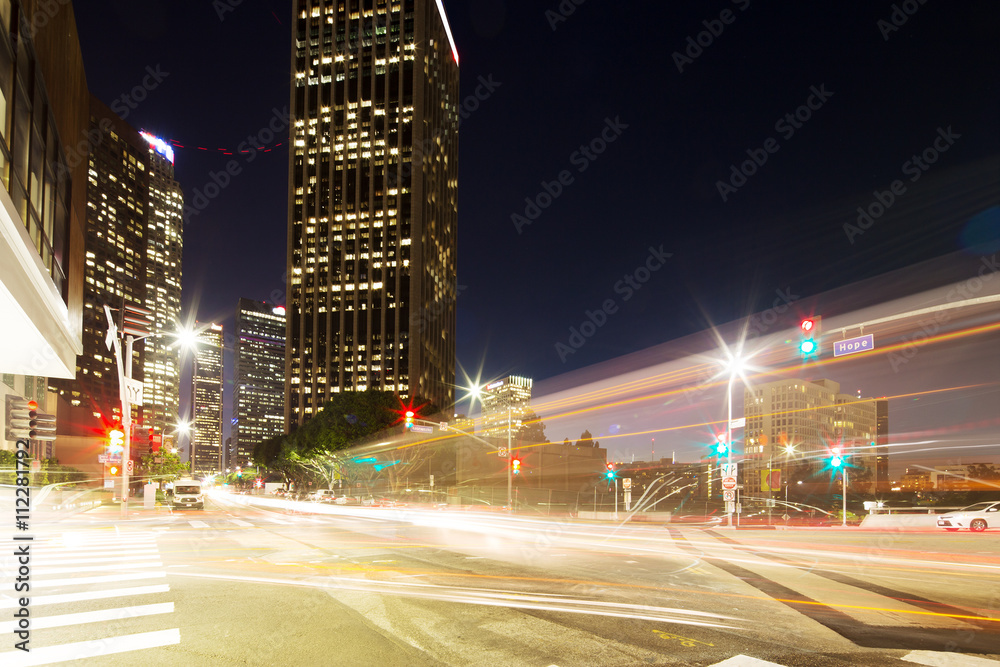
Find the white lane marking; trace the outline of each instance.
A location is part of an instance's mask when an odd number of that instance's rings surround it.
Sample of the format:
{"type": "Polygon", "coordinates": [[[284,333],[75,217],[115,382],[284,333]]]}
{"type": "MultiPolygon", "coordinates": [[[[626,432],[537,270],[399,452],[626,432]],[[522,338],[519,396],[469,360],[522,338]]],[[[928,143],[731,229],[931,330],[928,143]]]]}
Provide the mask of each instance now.
{"type": "Polygon", "coordinates": [[[87,559],[75,558],[68,555],[55,558],[51,558],[44,556],[32,558],[32,563],[38,567],[45,567],[49,565],[58,565],[64,562],[71,562],[76,564],[95,563],[108,563],[118,561],[127,561],[146,560],[159,558],[158,552],[154,549],[133,553],[128,555],[110,556],[98,558],[85,558],[87,559]]]}
{"type": "Polygon", "coordinates": [[[244,520],[236,519],[230,519],[231,522],[239,526],[244,527],[252,527],[255,525],[244,520]]]}
{"type": "Polygon", "coordinates": [[[30,653],[17,650],[0,653],[0,663],[8,667],[18,667],[32,665],[40,665],[63,661],[75,660],[176,644],[180,644],[180,632],[178,628],[114,637],[98,640],[85,641],[46,647],[32,647],[30,653]]]}
{"type": "Polygon", "coordinates": [[[1000,661],[978,657],[960,653],[919,650],[915,650],[902,657],[902,660],[932,667],[995,667],[1000,666],[1000,661]]]}
{"type": "Polygon", "coordinates": [[[710,667],[784,667],[778,663],[771,662],[740,654],[729,658],[721,662],[712,664],[710,667]]]}
{"type": "MultiPolygon", "coordinates": [[[[110,589],[77,593],[36,596],[31,596],[30,601],[32,606],[67,603],[80,601],[112,598],[168,592],[170,586],[165,584],[119,589],[110,589]]],[[[18,605],[16,599],[0,600],[0,609],[13,608],[18,605]]]]}
{"type": "MultiPolygon", "coordinates": [[[[86,612],[40,617],[36,616],[31,619],[31,629],[37,629],[59,627],[78,624],[111,621],[158,614],[170,613],[174,612],[174,602],[163,603],[117,608],[86,612]]],[[[0,634],[12,633],[15,629],[16,620],[6,622],[0,622],[0,634]]]]}
{"type": "Polygon", "coordinates": [[[192,527],[199,528],[209,528],[208,524],[202,521],[198,520],[189,520],[188,522],[192,527]]]}
{"type": "Polygon", "coordinates": [[[72,546],[60,546],[56,548],[44,545],[35,545],[38,553],[57,555],[63,554],[64,555],[83,554],[86,552],[106,552],[110,550],[122,552],[129,552],[139,550],[144,550],[156,548],[156,542],[152,540],[141,542],[124,544],[116,543],[111,543],[104,545],[72,546]]]}
{"type": "MultiPolygon", "coordinates": [[[[51,568],[43,566],[38,566],[35,576],[64,574],[103,571],[114,571],[144,569],[150,567],[162,567],[162,562],[141,562],[134,565],[122,564],[123,563],[100,565],[89,565],[81,567],[73,567],[51,568]]],[[[153,558],[159,558],[159,555],[153,558]]]]}
{"type": "Polygon", "coordinates": [[[91,577],[86,577],[39,581],[32,584],[34,588],[48,588],[60,586],[65,586],[123,581],[147,579],[160,578],[166,578],[166,572],[151,572],[149,573],[137,573],[114,575],[91,577]]]}

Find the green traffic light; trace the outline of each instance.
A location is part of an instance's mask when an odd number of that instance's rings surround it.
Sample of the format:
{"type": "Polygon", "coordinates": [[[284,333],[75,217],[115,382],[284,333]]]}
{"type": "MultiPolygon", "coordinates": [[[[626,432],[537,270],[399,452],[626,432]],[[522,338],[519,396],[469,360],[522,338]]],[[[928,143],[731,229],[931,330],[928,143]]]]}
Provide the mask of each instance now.
{"type": "Polygon", "coordinates": [[[814,340],[810,339],[806,339],[801,342],[799,347],[802,354],[808,355],[816,352],[817,346],[814,340]]]}
{"type": "Polygon", "coordinates": [[[831,459],[830,463],[833,468],[840,468],[843,464],[843,460],[841,456],[835,456],[831,459]]]}

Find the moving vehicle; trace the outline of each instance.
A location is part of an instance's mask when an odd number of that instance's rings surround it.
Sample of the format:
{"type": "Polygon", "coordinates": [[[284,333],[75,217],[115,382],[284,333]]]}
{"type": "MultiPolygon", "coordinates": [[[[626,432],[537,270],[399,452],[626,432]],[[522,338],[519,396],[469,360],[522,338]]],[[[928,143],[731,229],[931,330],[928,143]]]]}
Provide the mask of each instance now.
{"type": "Polygon", "coordinates": [[[173,496],[173,507],[190,507],[198,509],[204,509],[204,500],[205,494],[202,485],[199,481],[192,479],[179,479],[174,483],[173,496]]]}
{"type": "Polygon", "coordinates": [[[336,491],[329,489],[321,489],[314,492],[309,498],[309,500],[320,502],[325,502],[329,503],[333,502],[336,497],[336,491]]]}
{"type": "Polygon", "coordinates": [[[968,507],[941,515],[937,520],[937,525],[948,531],[956,531],[964,527],[974,532],[981,532],[991,527],[1000,527],[1000,501],[989,501],[977,503],[968,507]]]}

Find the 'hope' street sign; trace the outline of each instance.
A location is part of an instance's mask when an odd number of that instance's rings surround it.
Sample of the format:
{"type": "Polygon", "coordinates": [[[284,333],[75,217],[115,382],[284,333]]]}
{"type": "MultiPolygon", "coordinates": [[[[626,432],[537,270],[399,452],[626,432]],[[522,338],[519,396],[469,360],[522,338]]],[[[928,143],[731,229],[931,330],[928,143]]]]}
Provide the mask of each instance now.
{"type": "Polygon", "coordinates": [[[834,342],[834,356],[837,357],[867,351],[874,349],[874,343],[872,333],[867,335],[834,342]]]}

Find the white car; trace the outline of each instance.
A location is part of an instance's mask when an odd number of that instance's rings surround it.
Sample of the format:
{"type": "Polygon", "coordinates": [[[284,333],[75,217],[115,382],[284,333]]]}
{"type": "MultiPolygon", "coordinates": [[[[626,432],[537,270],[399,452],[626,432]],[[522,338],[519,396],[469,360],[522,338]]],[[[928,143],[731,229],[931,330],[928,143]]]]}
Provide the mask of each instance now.
{"type": "Polygon", "coordinates": [[[329,503],[334,501],[336,497],[336,493],[334,490],[326,489],[319,489],[310,496],[310,500],[318,502],[325,502],[329,503]]]}
{"type": "Polygon", "coordinates": [[[974,532],[981,532],[991,527],[996,528],[1000,527],[1000,501],[991,501],[978,503],[962,509],[942,515],[937,519],[937,525],[949,531],[956,531],[963,528],[967,528],[974,532]]]}

